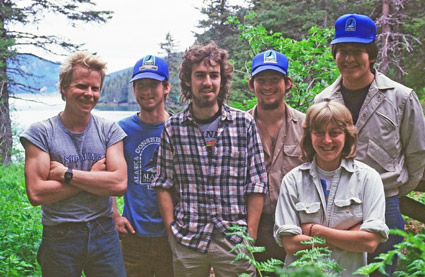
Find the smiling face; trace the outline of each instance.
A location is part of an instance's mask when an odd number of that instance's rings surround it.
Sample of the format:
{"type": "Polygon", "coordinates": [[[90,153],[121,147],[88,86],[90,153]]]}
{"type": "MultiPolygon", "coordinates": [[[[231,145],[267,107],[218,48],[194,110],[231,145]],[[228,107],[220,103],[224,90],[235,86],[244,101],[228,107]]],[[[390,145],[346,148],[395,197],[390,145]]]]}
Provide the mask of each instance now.
{"type": "Polygon", "coordinates": [[[375,61],[369,59],[369,55],[366,51],[366,47],[359,43],[342,43],[338,45],[335,57],[336,63],[339,70],[342,76],[344,86],[351,90],[358,89],[365,87],[371,83],[374,78],[374,76],[370,69],[371,63],[375,61]]]}
{"type": "Polygon", "coordinates": [[[169,93],[170,85],[164,87],[163,83],[160,81],[152,79],[143,78],[138,80],[134,81],[133,88],[136,99],[141,109],[148,112],[154,111],[156,109],[163,109],[165,100],[165,96],[169,93]]]}
{"type": "Polygon", "coordinates": [[[267,70],[260,73],[255,76],[252,82],[249,82],[249,86],[251,90],[255,93],[257,98],[258,104],[262,109],[267,110],[277,109],[279,107],[284,104],[284,99],[287,91],[291,86],[291,80],[288,78],[287,82],[285,82],[284,75],[279,72],[272,70],[267,70]]]}
{"type": "Polygon", "coordinates": [[[211,65],[207,65],[203,62],[196,64],[192,64],[192,70],[190,84],[187,85],[191,87],[192,97],[192,103],[195,107],[199,109],[204,108],[209,108],[218,109],[218,97],[221,83],[220,66],[217,62],[211,61],[211,65]]]}
{"type": "Polygon", "coordinates": [[[341,161],[342,153],[345,143],[346,135],[343,129],[337,126],[334,123],[330,122],[322,128],[312,131],[311,135],[312,145],[316,153],[316,162],[319,167],[324,170],[329,171],[337,169],[339,166],[341,161]]]}
{"type": "Polygon", "coordinates": [[[101,76],[100,72],[94,70],[90,70],[86,67],[81,65],[76,65],[73,70],[72,80],[69,86],[61,91],[64,99],[66,102],[65,110],[70,112],[78,116],[84,117],[90,114],[91,110],[95,107],[99,99],[101,90],[101,76]]]}

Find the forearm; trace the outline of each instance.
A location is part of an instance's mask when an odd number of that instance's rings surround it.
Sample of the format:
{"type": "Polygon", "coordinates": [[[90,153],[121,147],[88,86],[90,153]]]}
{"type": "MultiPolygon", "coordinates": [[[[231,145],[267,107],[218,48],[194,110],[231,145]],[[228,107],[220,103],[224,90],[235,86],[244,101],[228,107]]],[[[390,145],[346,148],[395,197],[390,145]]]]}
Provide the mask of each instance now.
{"type": "Polygon", "coordinates": [[[158,203],[163,222],[166,229],[169,234],[171,231],[171,223],[174,219],[174,205],[172,195],[169,189],[156,188],[157,194],[158,203]]]}
{"type": "Polygon", "coordinates": [[[257,237],[257,235],[259,222],[260,220],[263,207],[264,199],[264,194],[249,194],[247,198],[247,219],[248,231],[251,236],[255,241],[257,237]]]}
{"type": "Polygon", "coordinates": [[[122,171],[105,171],[99,172],[87,171],[73,170],[73,177],[69,184],[74,186],[82,190],[95,194],[99,195],[112,196],[122,196],[126,190],[127,184],[127,174],[121,170],[122,171]]]}
{"type": "Polygon", "coordinates": [[[42,180],[37,181],[31,180],[26,176],[26,189],[29,201],[33,206],[42,205],[53,203],[61,200],[66,199],[76,194],[81,191],[79,188],[66,184],[57,181],[49,180],[46,181],[42,180]]]}
{"type": "Polygon", "coordinates": [[[118,210],[116,201],[116,197],[112,197],[112,207],[113,213],[112,211],[112,216],[114,219],[114,220],[119,217],[121,216],[118,210]]]}
{"type": "Polygon", "coordinates": [[[378,233],[374,233],[365,231],[347,230],[340,230],[331,228],[316,224],[311,229],[311,235],[320,237],[326,240],[327,242],[336,247],[342,249],[352,252],[374,252],[380,240],[380,236],[378,233]]]}

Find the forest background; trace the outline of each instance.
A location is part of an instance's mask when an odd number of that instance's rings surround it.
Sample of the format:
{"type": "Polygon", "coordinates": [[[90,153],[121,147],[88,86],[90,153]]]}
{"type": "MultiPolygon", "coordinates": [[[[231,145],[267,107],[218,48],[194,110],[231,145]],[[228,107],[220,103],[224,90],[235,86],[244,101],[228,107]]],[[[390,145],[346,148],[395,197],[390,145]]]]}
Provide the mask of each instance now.
{"type": "MultiPolygon", "coordinates": [[[[397,81],[413,88],[423,102],[425,98],[425,53],[424,49],[425,37],[425,1],[417,0],[366,0],[362,1],[324,0],[311,1],[257,0],[246,1],[247,5],[241,6],[231,5],[225,0],[204,0],[200,9],[204,17],[197,26],[201,31],[195,34],[197,43],[205,43],[213,39],[221,47],[227,49],[235,70],[233,84],[229,101],[230,105],[245,110],[256,104],[255,95],[248,89],[247,81],[249,77],[251,60],[258,53],[272,48],[287,55],[290,61],[289,74],[294,80],[294,85],[286,100],[293,108],[303,111],[311,104],[313,97],[337,78],[339,74],[330,51],[329,43],[333,36],[333,24],[340,15],[347,13],[367,14],[377,23],[379,55],[376,65],[377,69],[397,81]]],[[[27,72],[21,72],[16,68],[8,67],[8,61],[15,59],[20,55],[13,47],[25,38],[42,47],[48,47],[49,43],[55,43],[66,49],[74,50],[76,46],[50,38],[39,38],[26,34],[10,33],[7,28],[7,24],[15,20],[30,21],[14,8],[12,0],[0,0],[0,161],[5,165],[0,168],[0,276],[40,276],[40,270],[36,260],[36,253],[41,238],[40,209],[32,207],[26,199],[22,160],[12,164],[10,157],[16,151],[12,147],[13,128],[11,128],[8,101],[9,97],[14,97],[14,90],[21,88],[31,91],[38,91],[38,87],[29,87],[9,77],[11,72],[24,76],[29,76],[27,72]]],[[[100,105],[135,105],[132,89],[128,84],[132,68],[112,73],[105,82],[100,105]]],[[[172,89],[165,108],[172,112],[179,111],[183,106],[179,100],[180,88],[178,78],[178,69],[183,53],[176,51],[176,44],[171,33],[167,34],[160,46],[170,66],[170,78],[172,89]]],[[[84,22],[93,21],[101,23],[107,21],[111,15],[108,11],[76,12],[78,0],[62,1],[76,5],[62,5],[58,1],[32,0],[33,8],[49,9],[53,12],[66,14],[70,21],[77,20],[84,22]]],[[[423,203],[425,197],[421,194],[417,198],[423,203]]],[[[423,225],[418,224],[419,229],[423,231],[423,225]]]]}

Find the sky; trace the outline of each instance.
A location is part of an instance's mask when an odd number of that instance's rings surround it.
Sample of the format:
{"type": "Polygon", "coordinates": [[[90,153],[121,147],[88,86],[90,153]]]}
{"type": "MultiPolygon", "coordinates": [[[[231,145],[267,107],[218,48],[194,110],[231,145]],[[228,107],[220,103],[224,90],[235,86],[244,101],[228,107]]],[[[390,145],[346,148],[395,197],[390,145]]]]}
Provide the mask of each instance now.
{"type": "MultiPolygon", "coordinates": [[[[24,26],[33,32],[41,34],[54,34],[68,39],[72,42],[80,44],[84,43],[87,50],[96,54],[108,63],[108,73],[134,66],[137,60],[148,54],[159,55],[164,55],[160,48],[160,43],[165,42],[166,33],[170,33],[177,45],[179,51],[183,51],[192,45],[195,41],[194,32],[202,32],[197,27],[199,21],[205,17],[198,9],[203,5],[203,0],[91,0],[97,4],[95,9],[115,11],[113,17],[106,23],[99,24],[95,23],[79,24],[77,28],[72,28],[64,17],[45,15],[43,19],[38,26],[24,26]]],[[[28,52],[56,62],[62,61],[64,57],[51,55],[27,46],[20,51],[28,52]]],[[[230,2],[242,4],[243,0],[234,0],[230,2]]]]}

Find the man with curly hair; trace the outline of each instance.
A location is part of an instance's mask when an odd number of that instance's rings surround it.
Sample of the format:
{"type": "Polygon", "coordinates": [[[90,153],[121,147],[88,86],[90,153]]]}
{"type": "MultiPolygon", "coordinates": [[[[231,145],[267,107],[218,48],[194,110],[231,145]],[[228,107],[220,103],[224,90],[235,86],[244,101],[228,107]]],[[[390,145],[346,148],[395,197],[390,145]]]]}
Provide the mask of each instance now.
{"type": "Polygon", "coordinates": [[[245,260],[232,262],[239,253],[246,250],[240,248],[230,253],[231,249],[243,240],[236,235],[226,236],[230,226],[235,225],[244,226],[250,235],[255,239],[264,199],[267,189],[267,177],[264,165],[264,157],[261,142],[253,119],[249,114],[231,108],[224,103],[229,91],[233,74],[233,67],[227,59],[227,51],[219,48],[214,42],[204,45],[195,45],[185,52],[179,72],[182,91],[181,99],[190,102],[185,110],[173,116],[165,122],[158,155],[157,174],[152,184],[157,190],[160,209],[169,237],[170,244],[173,254],[174,276],[209,276],[211,266],[216,276],[236,276],[241,273],[247,273],[255,277],[255,268],[245,260]]]}

